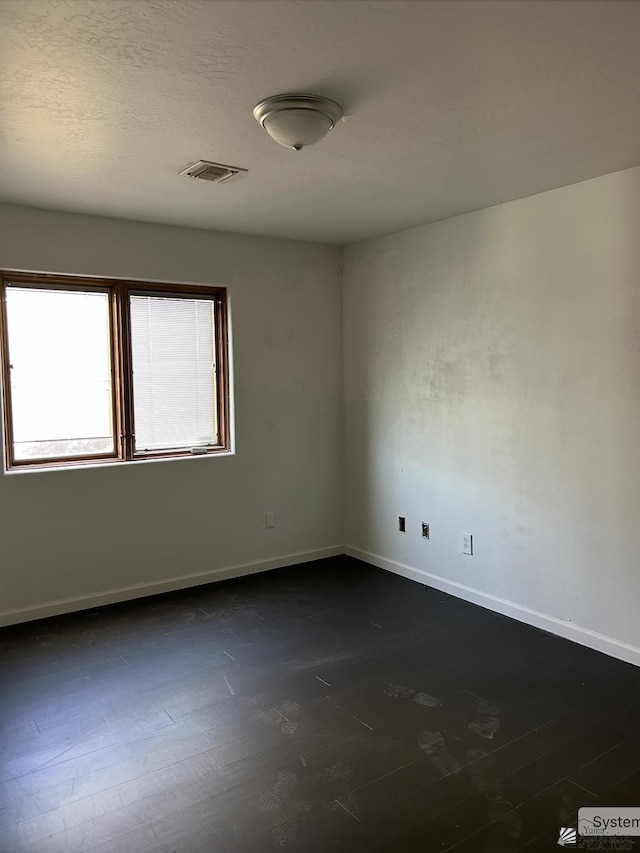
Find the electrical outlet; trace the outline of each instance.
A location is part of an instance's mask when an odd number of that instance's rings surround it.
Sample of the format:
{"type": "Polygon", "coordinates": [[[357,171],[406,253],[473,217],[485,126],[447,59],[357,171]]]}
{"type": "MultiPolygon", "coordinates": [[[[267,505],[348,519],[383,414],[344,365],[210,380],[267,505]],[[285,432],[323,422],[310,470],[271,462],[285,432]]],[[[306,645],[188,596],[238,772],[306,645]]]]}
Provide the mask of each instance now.
{"type": "Polygon", "coordinates": [[[276,525],[275,520],[275,513],[272,511],[266,513],[265,518],[265,527],[268,529],[275,528],[276,525]]]}
{"type": "Polygon", "coordinates": [[[428,523],[422,522],[422,537],[426,539],[430,539],[430,527],[428,523]]]}
{"type": "Polygon", "coordinates": [[[468,533],[461,533],[461,545],[462,553],[469,556],[473,555],[473,538],[472,534],[468,533]]]}
{"type": "Polygon", "coordinates": [[[398,530],[403,533],[406,532],[406,518],[403,516],[399,516],[398,519],[398,530]]]}

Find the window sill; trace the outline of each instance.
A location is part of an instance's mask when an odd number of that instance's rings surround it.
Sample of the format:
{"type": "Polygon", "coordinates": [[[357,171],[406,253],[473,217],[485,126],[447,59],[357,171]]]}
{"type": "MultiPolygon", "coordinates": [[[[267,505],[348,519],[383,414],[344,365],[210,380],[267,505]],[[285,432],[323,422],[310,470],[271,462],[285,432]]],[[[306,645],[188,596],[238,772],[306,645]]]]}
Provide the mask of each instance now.
{"type": "Polygon", "coordinates": [[[128,467],[161,463],[171,463],[188,461],[212,459],[235,456],[234,449],[202,454],[188,454],[172,456],[151,456],[147,458],[138,458],[131,460],[116,460],[89,462],[77,462],[66,464],[47,465],[45,464],[21,467],[17,466],[7,470],[3,465],[3,472],[5,476],[72,471],[84,470],[107,469],[115,467],[128,467]]]}

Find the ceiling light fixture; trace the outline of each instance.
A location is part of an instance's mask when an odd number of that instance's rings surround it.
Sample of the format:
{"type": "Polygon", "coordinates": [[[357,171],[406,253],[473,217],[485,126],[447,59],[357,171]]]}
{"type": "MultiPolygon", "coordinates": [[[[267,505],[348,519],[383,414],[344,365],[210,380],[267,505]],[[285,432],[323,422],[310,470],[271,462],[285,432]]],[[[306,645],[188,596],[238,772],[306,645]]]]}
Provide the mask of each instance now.
{"type": "Polygon", "coordinates": [[[253,111],[254,117],[278,144],[299,151],[304,147],[320,141],[335,125],[342,117],[343,111],[339,104],[329,99],[320,96],[308,94],[284,94],[270,97],[257,104],[253,111]]]}

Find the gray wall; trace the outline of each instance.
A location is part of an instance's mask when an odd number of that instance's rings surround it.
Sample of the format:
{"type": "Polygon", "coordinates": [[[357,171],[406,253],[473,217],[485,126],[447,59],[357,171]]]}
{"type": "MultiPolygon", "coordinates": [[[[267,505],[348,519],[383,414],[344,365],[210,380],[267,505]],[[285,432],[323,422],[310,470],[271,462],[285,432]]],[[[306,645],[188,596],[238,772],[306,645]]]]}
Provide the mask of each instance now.
{"type": "Polygon", "coordinates": [[[622,647],[640,645],[640,167],[347,248],[344,272],[345,435],[346,539],[352,553],[608,651],[607,636],[622,647]],[[474,534],[475,556],[461,555],[459,532],[474,534]],[[420,521],[431,523],[431,541],[421,539],[420,521]],[[407,515],[408,533],[397,533],[397,516],[407,515]]]}
{"type": "Polygon", "coordinates": [[[231,294],[237,454],[229,456],[0,476],[0,535],[1,619],[10,621],[202,581],[342,551],[345,540],[349,553],[640,664],[640,543],[637,536],[640,483],[640,167],[341,250],[328,247],[0,206],[0,267],[227,285],[231,294]],[[460,554],[460,532],[474,534],[475,556],[460,554]],[[277,529],[264,530],[265,510],[277,511],[277,529]],[[408,533],[397,533],[397,515],[407,515],[408,533]],[[420,521],[431,523],[431,541],[420,537],[420,521]],[[342,306],[339,269],[344,257],[342,306]]]}
{"type": "Polygon", "coordinates": [[[317,245],[167,227],[0,205],[0,268],[7,268],[221,285],[229,287],[232,323],[236,434],[235,455],[42,472],[12,473],[0,477],[0,575],[2,583],[1,619],[11,621],[219,577],[218,569],[234,574],[298,560],[289,555],[323,556],[343,543],[341,480],[341,339],[340,250],[317,245]],[[277,528],[266,531],[263,516],[268,509],[276,512],[277,528]]]}

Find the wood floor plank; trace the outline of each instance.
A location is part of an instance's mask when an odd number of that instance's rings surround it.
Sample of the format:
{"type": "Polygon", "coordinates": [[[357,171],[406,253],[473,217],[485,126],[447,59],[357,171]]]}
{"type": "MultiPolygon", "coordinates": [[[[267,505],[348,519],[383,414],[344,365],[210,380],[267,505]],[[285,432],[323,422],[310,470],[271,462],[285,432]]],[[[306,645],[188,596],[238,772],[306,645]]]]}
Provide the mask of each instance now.
{"type": "MultiPolygon", "coordinates": [[[[640,771],[635,771],[618,781],[590,802],[585,802],[581,805],[598,806],[633,806],[640,807],[640,771]]],[[[528,844],[522,849],[528,853],[545,853],[557,845],[559,834],[559,828],[553,827],[528,844]]],[[[610,846],[609,849],[625,850],[630,851],[640,849],[640,839],[622,836],[611,840],[615,846],[610,846]]],[[[565,824],[570,827],[577,828],[577,814],[565,824]]],[[[604,839],[604,843],[608,844],[608,839],[604,839]]]]}
{"type": "Polygon", "coordinates": [[[578,808],[590,804],[593,798],[575,785],[565,780],[543,791],[516,808],[508,799],[497,801],[494,807],[495,818],[492,823],[458,843],[444,848],[452,853],[478,853],[490,850],[496,853],[517,853],[540,836],[548,832],[554,832],[562,826],[567,826],[574,820],[578,808]]]}
{"type": "Polygon", "coordinates": [[[597,795],[604,793],[633,773],[640,769],[640,737],[633,737],[625,740],[603,754],[588,762],[573,772],[568,773],[568,779],[597,795]]]}
{"type": "Polygon", "coordinates": [[[14,627],[1,631],[0,849],[5,853],[268,853],[281,849],[301,853],[397,853],[447,849],[468,852],[554,849],[559,825],[587,802],[638,801],[640,674],[637,668],[346,557],[341,557],[14,627]]]}

